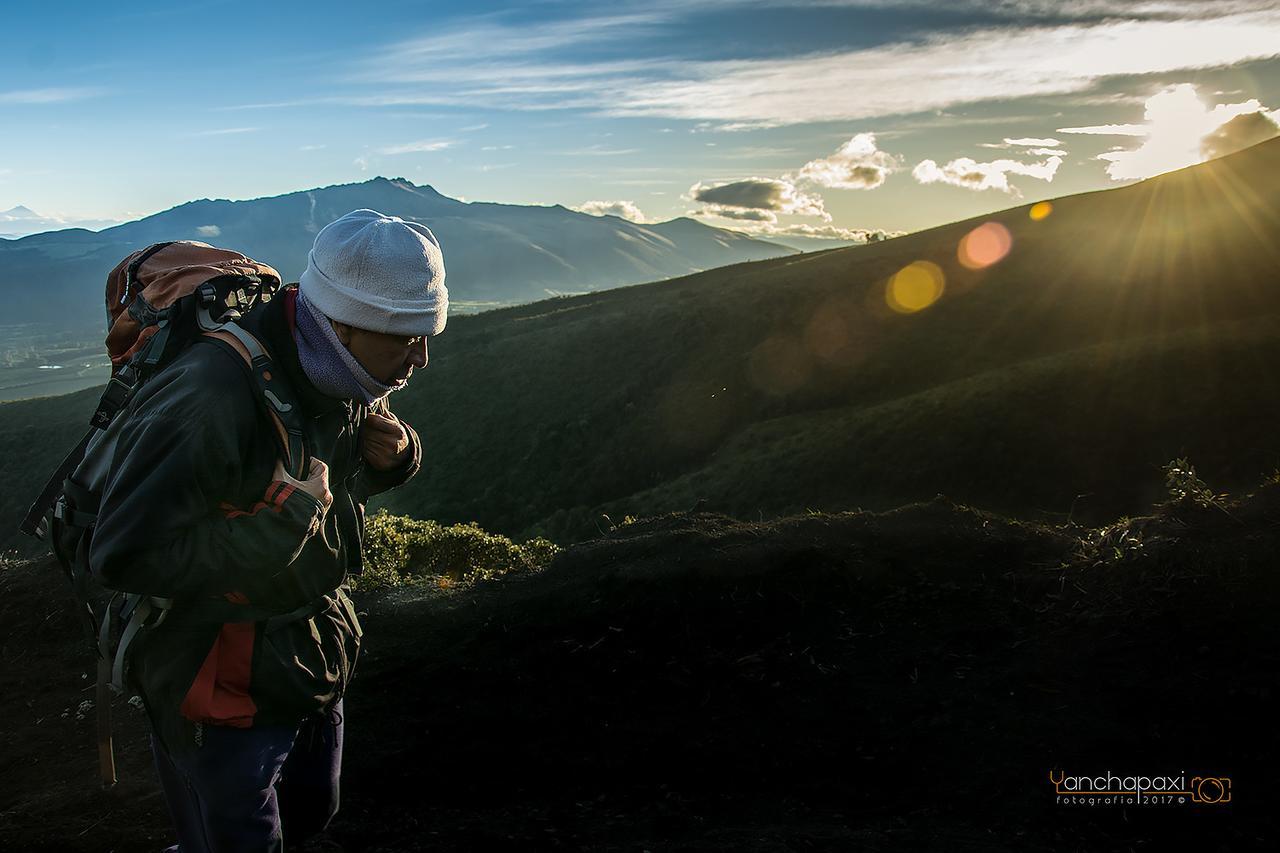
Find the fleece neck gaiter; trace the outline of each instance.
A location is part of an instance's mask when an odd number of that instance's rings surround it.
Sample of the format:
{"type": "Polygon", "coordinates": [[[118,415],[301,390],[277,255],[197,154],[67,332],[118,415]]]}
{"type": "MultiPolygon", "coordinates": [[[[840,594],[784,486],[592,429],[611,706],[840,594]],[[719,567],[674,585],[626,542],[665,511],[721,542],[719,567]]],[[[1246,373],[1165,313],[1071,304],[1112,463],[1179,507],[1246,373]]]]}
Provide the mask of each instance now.
{"type": "Polygon", "coordinates": [[[369,374],[354,356],[342,343],[328,318],[305,299],[299,290],[297,297],[294,336],[301,365],[308,378],[319,392],[335,398],[357,401],[370,406],[389,393],[405,387],[405,381],[390,385],[383,384],[369,374]]]}

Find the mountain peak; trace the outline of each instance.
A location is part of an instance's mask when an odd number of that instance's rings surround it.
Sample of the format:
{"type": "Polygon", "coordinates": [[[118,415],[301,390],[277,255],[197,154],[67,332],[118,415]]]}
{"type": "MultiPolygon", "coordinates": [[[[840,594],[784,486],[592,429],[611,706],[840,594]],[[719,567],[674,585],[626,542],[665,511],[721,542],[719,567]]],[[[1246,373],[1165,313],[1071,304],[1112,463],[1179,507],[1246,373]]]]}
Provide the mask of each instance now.
{"type": "Polygon", "coordinates": [[[39,214],[27,207],[20,204],[6,211],[0,212],[0,216],[11,218],[39,218],[39,214]]]}

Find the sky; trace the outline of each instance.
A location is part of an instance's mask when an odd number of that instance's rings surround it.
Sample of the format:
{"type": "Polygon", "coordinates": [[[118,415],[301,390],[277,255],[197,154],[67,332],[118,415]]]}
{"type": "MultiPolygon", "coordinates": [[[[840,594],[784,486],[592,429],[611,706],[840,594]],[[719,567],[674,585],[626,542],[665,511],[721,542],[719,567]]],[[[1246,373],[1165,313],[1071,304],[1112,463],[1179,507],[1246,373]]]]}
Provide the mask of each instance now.
{"type": "Polygon", "coordinates": [[[944,4],[914,0],[656,0],[612,2],[343,2],[70,2],[8,4],[0,10],[0,235],[36,228],[21,204],[41,217],[41,227],[103,227],[201,198],[254,198],[383,176],[402,177],[462,200],[551,205],[651,222],[682,216],[754,233],[861,238],[912,231],[1036,200],[1115,186],[1222,154],[1275,134],[1280,106],[1280,0],[957,0],[944,4]]]}

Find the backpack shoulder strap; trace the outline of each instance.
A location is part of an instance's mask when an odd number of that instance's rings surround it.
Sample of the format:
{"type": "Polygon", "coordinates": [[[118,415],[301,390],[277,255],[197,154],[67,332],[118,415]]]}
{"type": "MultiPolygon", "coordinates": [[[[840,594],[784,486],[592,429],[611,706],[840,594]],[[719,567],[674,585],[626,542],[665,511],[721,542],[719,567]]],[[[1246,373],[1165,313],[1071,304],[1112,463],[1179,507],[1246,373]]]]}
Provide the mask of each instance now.
{"type": "Polygon", "coordinates": [[[290,387],[273,369],[271,357],[259,340],[251,333],[233,321],[229,321],[212,330],[206,330],[201,334],[228,344],[245,362],[254,380],[265,409],[273,424],[283,453],[285,466],[291,475],[301,480],[305,479],[309,464],[303,436],[301,412],[290,387]]]}

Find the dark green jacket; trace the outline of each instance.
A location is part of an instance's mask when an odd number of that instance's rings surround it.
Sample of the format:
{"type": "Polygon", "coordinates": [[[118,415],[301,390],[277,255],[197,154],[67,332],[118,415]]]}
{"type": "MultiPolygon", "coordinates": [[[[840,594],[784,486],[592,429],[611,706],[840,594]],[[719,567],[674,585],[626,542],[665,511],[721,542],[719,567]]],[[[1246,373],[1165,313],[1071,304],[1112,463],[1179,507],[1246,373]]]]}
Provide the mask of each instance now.
{"type": "Polygon", "coordinates": [[[279,450],[244,361],[226,345],[213,339],[199,339],[149,380],[119,416],[126,418],[104,490],[90,552],[90,568],[107,588],[176,599],[163,625],[143,635],[131,651],[132,677],[165,741],[190,735],[192,721],[237,726],[296,720],[329,706],[347,687],[359,649],[360,626],[344,587],[348,574],[360,570],[364,506],[370,496],[402,484],[419,470],[422,448],[416,432],[405,423],[413,449],[408,460],[398,469],[382,473],[366,466],[360,454],[359,432],[368,407],[321,394],[303,374],[292,333],[295,288],[291,285],[269,302],[253,308],[240,323],[265,345],[301,404],[308,453],[328,464],[333,503],[326,512],[316,498],[272,478],[279,450]],[[284,613],[315,603],[315,613],[270,630],[264,622],[211,622],[198,605],[213,599],[284,613]]]}

